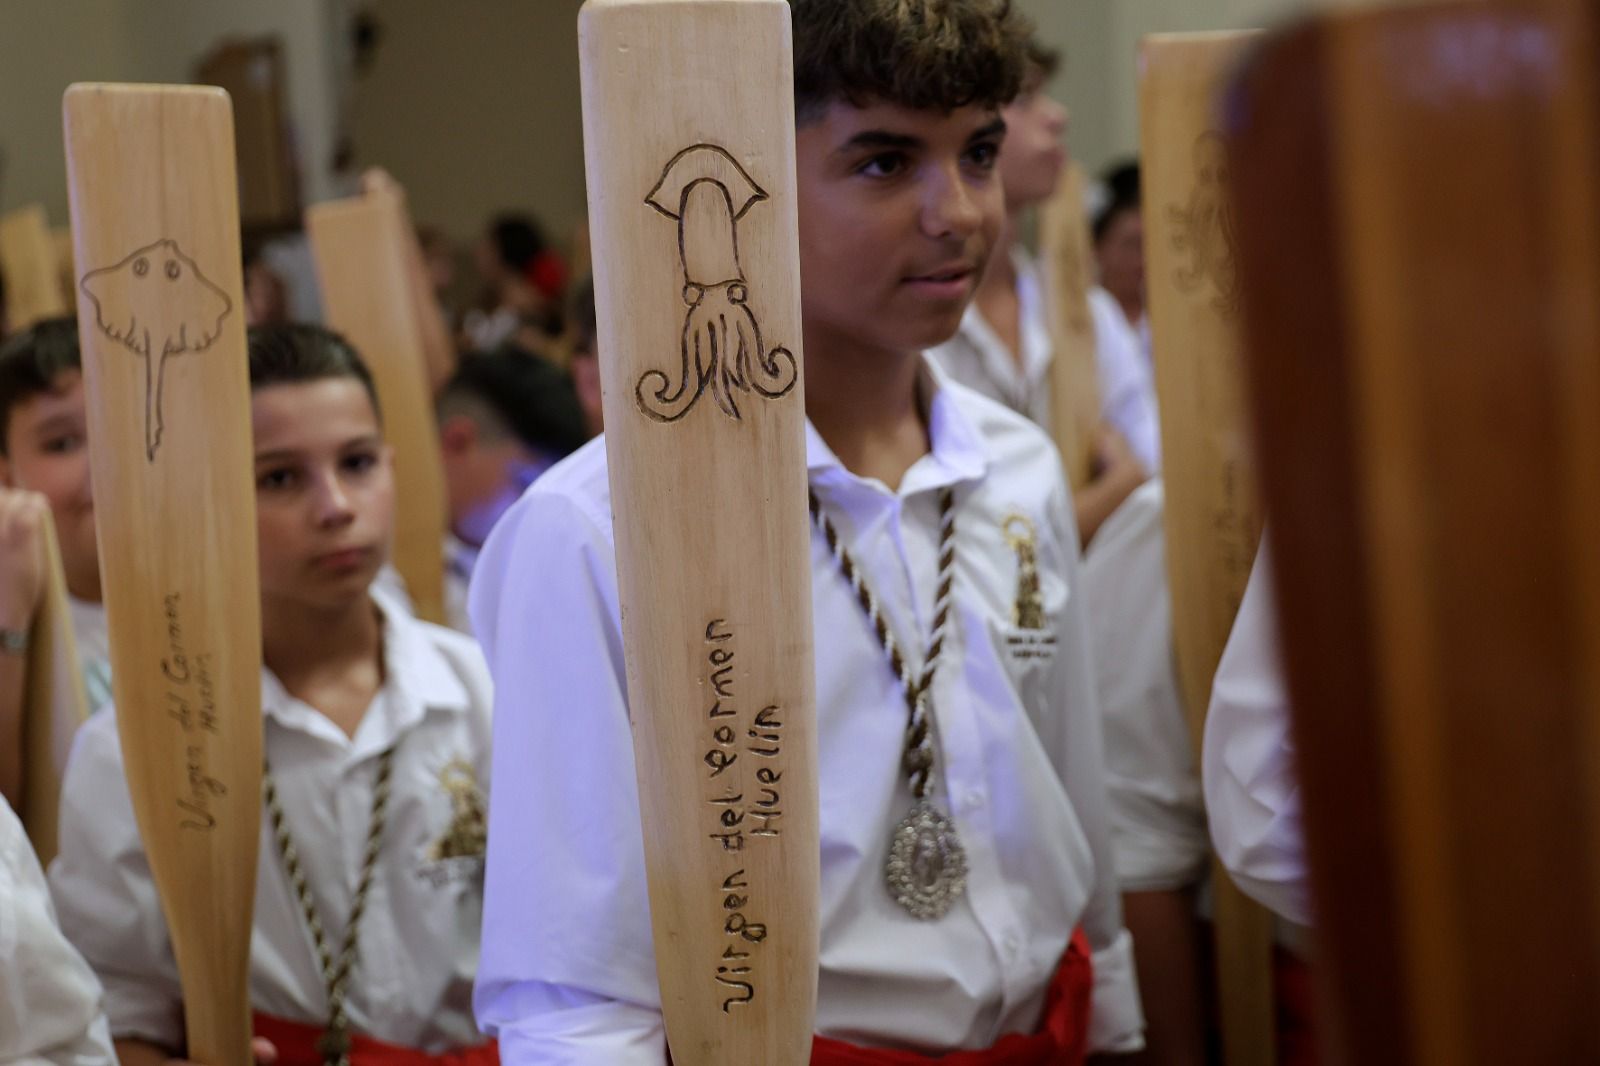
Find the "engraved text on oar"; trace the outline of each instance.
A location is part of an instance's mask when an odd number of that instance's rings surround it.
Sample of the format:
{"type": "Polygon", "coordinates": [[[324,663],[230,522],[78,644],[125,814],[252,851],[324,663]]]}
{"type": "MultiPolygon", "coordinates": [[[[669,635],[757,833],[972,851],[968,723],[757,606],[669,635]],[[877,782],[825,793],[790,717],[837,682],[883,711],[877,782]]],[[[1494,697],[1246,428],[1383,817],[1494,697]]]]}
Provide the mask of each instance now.
{"type": "MultiPolygon", "coordinates": [[[[743,853],[760,839],[781,837],[781,770],[772,764],[781,757],[783,721],[778,706],[766,706],[743,727],[736,692],[736,652],[733,633],[724,619],[714,619],[705,626],[706,682],[713,696],[708,714],[709,744],[703,760],[713,789],[707,801],[713,818],[710,836],[725,853],[743,853]],[[743,755],[755,763],[753,788],[748,797],[733,770],[743,755]]],[[[754,953],[767,938],[767,925],[749,918],[756,897],[746,865],[730,871],[715,889],[722,905],[719,920],[727,941],[716,965],[715,981],[725,989],[722,1011],[730,1014],[734,1006],[750,1004],[758,991],[754,953]]]]}
{"type": "Polygon", "coordinates": [[[176,799],[180,829],[209,832],[215,828],[217,819],[212,807],[213,800],[227,795],[227,786],[208,772],[208,740],[221,734],[208,653],[192,651],[187,647],[182,611],[181,592],[165,595],[163,611],[168,653],[160,660],[160,671],[167,686],[166,699],[167,715],[180,729],[185,759],[185,791],[176,799]]]}

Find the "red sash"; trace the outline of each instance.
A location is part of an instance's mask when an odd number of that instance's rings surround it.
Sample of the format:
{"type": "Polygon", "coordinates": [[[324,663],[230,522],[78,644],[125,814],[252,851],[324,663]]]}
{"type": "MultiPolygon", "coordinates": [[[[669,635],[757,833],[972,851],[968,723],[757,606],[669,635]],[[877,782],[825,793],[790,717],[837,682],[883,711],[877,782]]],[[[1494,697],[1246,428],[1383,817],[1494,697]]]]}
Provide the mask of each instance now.
{"type": "MultiPolygon", "coordinates": [[[[380,1041],[364,1035],[351,1034],[350,1066],[499,1066],[498,1044],[491,1041],[477,1047],[434,1055],[380,1041]]],[[[271,1042],[278,1052],[277,1066],[322,1066],[323,1058],[317,1046],[325,1027],[289,1021],[257,1012],[253,1018],[255,1035],[271,1042]]]]}
{"type": "Polygon", "coordinates": [[[864,1049],[817,1036],[813,1044],[812,1066],[921,1066],[932,1062],[944,1066],[1080,1066],[1085,1061],[1093,984],[1092,963],[1086,939],[1080,928],[1074,934],[1048,992],[1044,1017],[1039,1031],[1034,1035],[1008,1034],[987,1051],[960,1051],[940,1056],[928,1056],[905,1051],[864,1049]]]}

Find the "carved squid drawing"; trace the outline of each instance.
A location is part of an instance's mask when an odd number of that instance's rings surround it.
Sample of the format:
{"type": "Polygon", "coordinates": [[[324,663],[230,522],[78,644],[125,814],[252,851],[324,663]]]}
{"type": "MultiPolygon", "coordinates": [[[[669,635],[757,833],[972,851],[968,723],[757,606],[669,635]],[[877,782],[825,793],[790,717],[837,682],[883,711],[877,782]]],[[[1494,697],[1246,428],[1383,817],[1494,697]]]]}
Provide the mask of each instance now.
{"type": "Polygon", "coordinates": [[[96,325],[109,339],[120,343],[143,361],[145,373],[145,443],[147,459],[153,462],[163,434],[162,392],[167,359],[178,354],[205,351],[220,335],[222,322],[233,309],[230,298],[202,274],[195,262],[168,238],[137,249],[114,265],[88,272],[80,281],[80,289],[94,306],[96,325]]]}
{"type": "Polygon", "coordinates": [[[684,278],[682,296],[687,309],[681,338],[679,368],[675,377],[655,368],[642,375],[635,389],[638,406],[649,418],[666,423],[675,422],[690,412],[708,388],[721,411],[735,420],[741,420],[740,394],[752,392],[771,400],[790,393],[799,378],[796,357],[784,347],[767,348],[758,319],[749,304],[750,291],[739,256],[738,225],[751,208],[769,197],[725,149],[711,144],[699,144],[683,150],[670,161],[644,202],[678,224],[679,256],[684,278]]]}
{"type": "Polygon", "coordinates": [[[1188,268],[1177,270],[1176,279],[1182,291],[1193,291],[1209,279],[1217,289],[1215,305],[1223,314],[1232,314],[1240,304],[1240,289],[1236,260],[1236,235],[1228,188],[1228,162],[1226,145],[1220,134],[1209,130],[1199,138],[1194,147],[1195,183],[1187,205],[1170,207],[1168,213],[1175,229],[1173,241],[1174,250],[1191,256],[1188,268]]]}

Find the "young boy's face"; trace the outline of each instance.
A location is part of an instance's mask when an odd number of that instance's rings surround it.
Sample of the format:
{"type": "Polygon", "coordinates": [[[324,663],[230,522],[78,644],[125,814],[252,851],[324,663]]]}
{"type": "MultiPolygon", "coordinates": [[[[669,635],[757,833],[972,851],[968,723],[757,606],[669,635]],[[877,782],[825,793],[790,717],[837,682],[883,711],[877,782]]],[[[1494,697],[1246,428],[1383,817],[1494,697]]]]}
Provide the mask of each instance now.
{"type": "Polygon", "coordinates": [[[821,340],[823,350],[807,353],[825,359],[832,348],[915,352],[940,344],[955,333],[1004,224],[1004,199],[996,165],[1005,128],[998,110],[971,105],[948,114],[879,103],[864,108],[837,101],[797,131],[797,158],[803,310],[807,340],[821,340]]]}
{"type": "Polygon", "coordinates": [[[28,397],[12,407],[6,433],[6,458],[0,462],[0,479],[11,486],[38,492],[48,500],[57,533],[69,587],[76,595],[98,598],[98,563],[82,375],[75,369],[58,374],[50,391],[28,397]]]}
{"type": "Polygon", "coordinates": [[[311,382],[268,386],[254,391],[252,400],[262,599],[330,609],[346,605],[354,598],[363,597],[388,556],[393,521],[394,491],[391,452],[384,443],[374,408],[362,384],[353,378],[331,378],[311,382]]]}
{"type": "Polygon", "coordinates": [[[1000,159],[1000,171],[1008,207],[1015,210],[1044,202],[1054,194],[1066,163],[1065,135],[1068,123],[1068,109],[1044,92],[1043,72],[1035,72],[1025,85],[1022,94],[1002,112],[1008,126],[1005,149],[1000,159]]]}

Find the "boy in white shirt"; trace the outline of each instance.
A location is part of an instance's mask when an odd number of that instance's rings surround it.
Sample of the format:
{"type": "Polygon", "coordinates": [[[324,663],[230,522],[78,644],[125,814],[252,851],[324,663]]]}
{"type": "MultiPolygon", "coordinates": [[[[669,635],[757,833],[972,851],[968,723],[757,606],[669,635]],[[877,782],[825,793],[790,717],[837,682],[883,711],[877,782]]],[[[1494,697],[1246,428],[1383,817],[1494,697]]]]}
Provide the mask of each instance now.
{"type": "MultiPolygon", "coordinates": [[[[279,326],[251,331],[250,351],[262,594],[264,747],[269,783],[263,815],[249,986],[257,1033],[276,1045],[281,1066],[322,1063],[319,1041],[348,1042],[359,1062],[380,1063],[450,1053],[467,1063],[495,1061],[472,1019],[467,1001],[478,958],[491,699],[483,658],[469,639],[417,620],[371,589],[392,541],[394,482],[370,375],[351,347],[317,326],[279,326]],[[352,941],[356,960],[343,1002],[334,1002],[312,940],[313,913],[335,958],[352,941]],[[349,921],[364,890],[370,900],[354,930],[349,921]],[[296,869],[309,884],[309,900],[292,889],[296,869]],[[370,868],[362,857],[372,834],[380,843],[370,868]]],[[[93,966],[106,989],[106,1008],[123,1066],[157,1062],[180,1052],[183,1039],[182,1003],[175,962],[135,823],[113,713],[95,716],[81,731],[64,781],[59,854],[50,879],[64,930],[93,966]]]]}
{"type": "Polygon", "coordinates": [[[112,1066],[116,1062],[101,1005],[101,989],[92,971],[58,930],[44,875],[12,807],[0,799],[0,1066],[112,1066]]]}
{"type": "MultiPolygon", "coordinates": [[[[1048,371],[1054,353],[1039,270],[1019,240],[1026,214],[1055,195],[1067,160],[1064,138],[1068,117],[1067,110],[1044,91],[1059,61],[1055,53],[1035,43],[1030,45],[1022,92],[1002,110],[1008,126],[1006,148],[998,165],[1007,207],[999,251],[990,261],[956,335],[930,351],[930,356],[951,378],[1019,412],[1046,430],[1051,429],[1051,391],[1048,371]]],[[[1150,467],[1141,461],[1111,422],[1097,434],[1094,479],[1074,493],[1074,512],[1083,543],[1091,542],[1101,525],[1150,474],[1150,467]]]]}
{"type": "Polygon", "coordinates": [[[109,646],[103,610],[86,437],[86,418],[76,319],[64,317],[43,320],[0,345],[0,794],[17,806],[22,795],[20,720],[25,684],[27,640],[44,591],[43,522],[47,513],[54,519],[86,692],[92,711],[110,696],[109,646]]]}
{"type": "MultiPolygon", "coordinates": [[[[967,883],[941,918],[919,919],[888,892],[884,872],[891,832],[913,802],[903,765],[907,712],[902,688],[867,617],[819,531],[812,537],[822,842],[820,980],[814,1065],[920,1061],[961,1052],[960,1062],[1082,1063],[1085,1051],[1137,1051],[1142,1025],[1129,940],[1120,920],[1070,501],[1053,446],[1028,420],[942,377],[920,353],[952,336],[999,236],[1005,207],[995,167],[1005,129],[999,110],[1020,88],[1026,27],[997,0],[793,0],[802,291],[810,488],[904,647],[927,648],[937,587],[951,578],[951,618],[930,691],[936,732],[933,803],[949,816],[967,854],[967,883]]],[[[551,471],[506,515],[486,546],[472,587],[472,617],[498,679],[497,760],[478,1016],[513,1064],[661,1066],[666,1056],[648,908],[622,658],[605,445],[602,439],[551,471]]]]}

